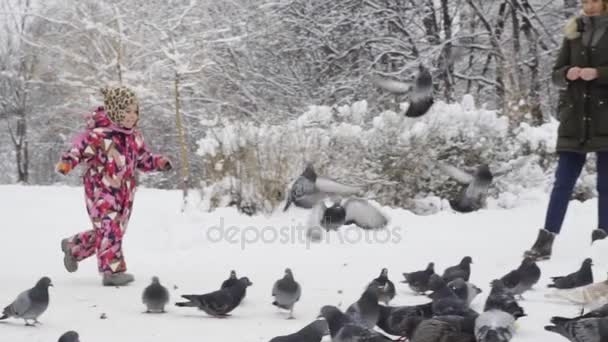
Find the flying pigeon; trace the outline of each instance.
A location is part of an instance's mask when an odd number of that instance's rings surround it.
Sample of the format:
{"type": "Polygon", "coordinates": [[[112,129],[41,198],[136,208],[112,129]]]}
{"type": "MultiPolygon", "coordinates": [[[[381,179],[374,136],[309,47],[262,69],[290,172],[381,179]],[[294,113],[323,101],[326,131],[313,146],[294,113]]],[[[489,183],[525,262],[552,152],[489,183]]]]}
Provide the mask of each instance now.
{"type": "Polygon", "coordinates": [[[422,64],[418,66],[419,71],[413,84],[405,82],[388,79],[384,77],[374,76],[372,80],[376,86],[391,93],[400,94],[409,93],[409,97],[410,103],[408,109],[404,115],[408,117],[418,117],[422,116],[428,112],[434,103],[433,92],[433,80],[429,69],[422,64]]]}
{"type": "Polygon", "coordinates": [[[328,205],[325,200],[318,203],[312,211],[309,217],[309,229],[321,227],[327,230],[336,230],[342,226],[353,224],[363,229],[368,230],[381,229],[386,227],[388,223],[388,218],[377,208],[364,199],[356,198],[347,198],[338,202],[334,202],[328,205]]]}

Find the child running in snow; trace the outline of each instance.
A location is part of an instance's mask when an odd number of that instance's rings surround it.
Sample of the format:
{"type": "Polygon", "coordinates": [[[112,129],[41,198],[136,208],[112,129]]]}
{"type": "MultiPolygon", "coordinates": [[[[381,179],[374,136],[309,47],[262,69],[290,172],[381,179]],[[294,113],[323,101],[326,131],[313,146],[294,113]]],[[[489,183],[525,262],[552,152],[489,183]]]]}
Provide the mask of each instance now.
{"type": "Polygon", "coordinates": [[[99,107],[92,115],[87,125],[87,130],[74,139],[71,149],[61,156],[61,161],[56,165],[56,170],[65,175],[81,163],[86,163],[86,170],[83,176],[87,210],[94,228],[80,233],[61,241],[61,247],[64,254],[64,265],[69,272],[75,272],[78,268],[78,262],[96,253],[99,271],[102,275],[102,285],[107,286],[123,286],[133,281],[134,277],[126,271],[126,266],[122,249],[122,241],[130,217],[136,185],[135,169],[143,171],[167,171],[173,167],[167,158],[151,153],[146,146],[141,132],[136,128],[139,118],[139,103],[133,91],[125,87],[108,87],[101,90],[104,97],[104,107],[99,107]]]}

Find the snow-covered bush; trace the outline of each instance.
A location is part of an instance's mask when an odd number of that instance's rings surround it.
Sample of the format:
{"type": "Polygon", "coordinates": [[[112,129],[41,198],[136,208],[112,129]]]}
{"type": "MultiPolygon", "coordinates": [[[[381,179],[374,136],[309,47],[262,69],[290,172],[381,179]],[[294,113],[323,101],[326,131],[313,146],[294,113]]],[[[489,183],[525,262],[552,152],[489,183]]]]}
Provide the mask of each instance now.
{"type": "Polygon", "coordinates": [[[365,101],[337,107],[312,106],[300,116],[280,126],[260,125],[237,122],[223,122],[219,127],[208,130],[206,138],[200,140],[198,152],[207,166],[205,193],[210,199],[207,203],[210,208],[231,204],[251,213],[258,211],[269,212],[275,209],[285,198],[289,185],[302,171],[306,162],[312,162],[319,174],[353,185],[362,186],[366,191],[366,195],[384,205],[404,207],[419,212],[440,210],[446,206],[442,200],[456,195],[463,187],[439,170],[433,163],[438,160],[471,172],[481,163],[488,163],[492,171],[501,169],[514,159],[529,154],[535,154],[539,157],[497,179],[490,195],[495,197],[502,193],[510,194],[497,204],[511,207],[513,196],[517,196],[530,188],[545,188],[551,179],[547,176],[555,166],[554,147],[556,128],[555,121],[540,127],[524,125],[513,128],[507,118],[494,111],[478,108],[472,96],[465,96],[460,103],[437,102],[428,114],[420,118],[407,118],[403,114],[408,104],[403,105],[400,113],[388,111],[372,117],[365,101]]]}

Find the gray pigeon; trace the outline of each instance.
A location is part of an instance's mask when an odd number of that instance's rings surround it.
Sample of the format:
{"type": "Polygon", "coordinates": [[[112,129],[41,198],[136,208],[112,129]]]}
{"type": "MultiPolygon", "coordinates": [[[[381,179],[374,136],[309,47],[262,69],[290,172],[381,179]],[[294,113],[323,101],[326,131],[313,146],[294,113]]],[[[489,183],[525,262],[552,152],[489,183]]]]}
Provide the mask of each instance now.
{"type": "Polygon", "coordinates": [[[409,93],[410,104],[405,114],[408,117],[419,117],[427,113],[434,103],[433,94],[433,82],[431,73],[422,63],[418,67],[419,71],[413,84],[406,82],[398,81],[376,76],[371,80],[380,88],[395,94],[400,94],[409,93]]]}
{"type": "Polygon", "coordinates": [[[333,306],[324,306],[321,310],[320,317],[324,317],[327,322],[332,342],[384,342],[393,341],[393,340],[368,327],[360,325],[351,317],[343,313],[337,308],[333,306]]]}
{"type": "Polygon", "coordinates": [[[80,342],[78,333],[74,331],[69,331],[65,333],[59,338],[58,342],[80,342]]]}
{"type": "Polygon", "coordinates": [[[203,311],[209,315],[215,317],[224,318],[231,315],[228,314],[239,305],[245,296],[247,287],[253,285],[247,277],[243,277],[239,279],[238,283],[231,287],[225,289],[221,289],[207,294],[199,295],[183,295],[181,296],[189,301],[185,302],[180,302],[176,303],[176,306],[181,307],[196,307],[203,311]]]}
{"type": "Polygon", "coordinates": [[[586,258],[583,262],[579,270],[565,276],[555,277],[550,278],[554,282],[547,286],[551,288],[564,289],[570,289],[588,285],[593,283],[593,273],[592,268],[593,264],[591,258],[586,258]]]}
{"type": "Polygon", "coordinates": [[[501,278],[508,292],[521,298],[523,293],[531,289],[539,280],[541,276],[541,271],[533,258],[525,257],[518,268],[510,272],[501,278]]]}
{"type": "Polygon", "coordinates": [[[434,262],[430,262],[425,270],[417,271],[409,273],[403,273],[405,280],[401,283],[407,283],[412,291],[416,293],[426,293],[429,289],[429,282],[431,275],[435,274],[434,267],[434,262]]]}
{"type": "Polygon", "coordinates": [[[358,301],[349,306],[346,312],[346,315],[350,316],[354,322],[370,329],[372,329],[376,326],[380,313],[380,306],[378,302],[378,289],[367,288],[361,296],[358,301]]]}
{"type": "Polygon", "coordinates": [[[592,244],[596,241],[606,239],[604,238],[608,237],[608,233],[606,230],[602,229],[596,229],[592,231],[592,244]]]}
{"type": "Polygon", "coordinates": [[[377,208],[364,199],[351,197],[352,198],[343,199],[337,202],[331,200],[329,205],[325,203],[327,201],[320,201],[311,212],[309,219],[309,227],[316,227],[320,226],[328,230],[336,230],[343,225],[348,225],[353,224],[363,229],[368,230],[381,229],[386,227],[388,223],[388,218],[377,208]]]}
{"type": "Polygon", "coordinates": [[[282,309],[289,310],[290,312],[288,319],[293,319],[293,309],[296,302],[300,300],[301,294],[301,287],[299,283],[295,281],[291,269],[287,268],[283,278],[276,281],[273,287],[272,295],[275,299],[272,304],[282,309]]]}
{"type": "Polygon", "coordinates": [[[329,328],[326,319],[317,319],[300,330],[292,334],[283,336],[279,336],[272,339],[268,342],[321,342],[323,336],[329,334],[329,328]]]}
{"type": "Polygon", "coordinates": [[[514,334],[515,330],[515,318],[510,314],[500,310],[493,309],[483,313],[475,320],[475,336],[478,342],[506,342],[510,341],[514,334]]]}
{"type": "Polygon", "coordinates": [[[580,316],[572,318],[568,318],[557,316],[552,317],[551,322],[556,325],[562,324],[567,321],[578,320],[588,318],[601,318],[608,317],[608,304],[604,305],[585,314],[581,312],[580,316]]]}
{"type": "Polygon", "coordinates": [[[461,278],[458,278],[446,284],[459,298],[467,303],[467,306],[470,306],[475,297],[481,293],[483,293],[481,289],[471,283],[466,281],[461,278]]]}
{"type": "Polygon", "coordinates": [[[510,314],[516,319],[526,316],[523,309],[517,302],[513,294],[511,294],[505,286],[503,280],[497,279],[491,282],[491,286],[492,288],[490,293],[486,300],[484,311],[488,311],[494,309],[501,310],[506,312],[510,314]]]}
{"type": "Polygon", "coordinates": [[[446,283],[456,279],[461,278],[465,280],[465,281],[469,281],[471,270],[470,266],[473,262],[471,256],[465,256],[458,265],[453,266],[446,268],[442,276],[446,283]]]}
{"type": "Polygon", "coordinates": [[[385,303],[386,306],[395,296],[396,292],[395,287],[392,281],[388,280],[388,269],[383,268],[379,276],[370,282],[367,288],[376,287],[379,289],[378,295],[379,301],[385,303]]]}
{"type": "Polygon", "coordinates": [[[142,301],[147,307],[146,313],[164,313],[165,311],[164,307],[169,301],[169,291],[162,285],[161,285],[158,277],[154,276],[150,285],[146,287],[142,295],[142,301]]]}
{"type": "Polygon", "coordinates": [[[45,312],[49,304],[49,295],[48,288],[53,285],[50,278],[46,277],[42,277],[36,284],[34,287],[19,294],[15,301],[8,306],[3,310],[3,314],[0,318],[0,321],[11,317],[24,319],[26,326],[32,326],[37,323],[41,323],[36,319],[45,312]],[[34,324],[29,323],[30,320],[34,320],[34,324]]]}
{"type": "Polygon", "coordinates": [[[407,338],[411,338],[415,330],[420,323],[425,320],[433,317],[432,302],[420,305],[395,307],[389,306],[380,306],[380,313],[377,325],[381,330],[391,335],[400,336],[404,336],[407,338]]]}
{"type": "Polygon", "coordinates": [[[430,282],[431,290],[434,292],[428,296],[433,299],[432,306],[433,313],[437,316],[450,315],[466,315],[470,310],[465,300],[460,299],[447,285],[443,279],[437,275],[432,275],[430,282]]]}
{"type": "Polygon", "coordinates": [[[603,342],[608,341],[608,318],[604,317],[605,318],[588,318],[572,321],[568,321],[558,324],[545,326],[545,330],[556,333],[564,337],[573,342],[603,342]]]}
{"type": "Polygon", "coordinates": [[[231,270],[229,278],[224,281],[223,282],[221,285],[221,289],[225,289],[230,287],[238,283],[238,280],[237,275],[235,270],[231,270]]]}
{"type": "Polygon", "coordinates": [[[502,176],[506,174],[515,168],[523,166],[533,158],[533,156],[522,157],[510,163],[503,168],[495,172],[491,172],[489,167],[486,163],[481,165],[471,174],[440,161],[434,163],[440,170],[458,182],[466,186],[457,198],[454,198],[449,201],[452,209],[459,212],[466,213],[478,210],[485,207],[489,188],[493,182],[494,178],[502,176]]]}
{"type": "Polygon", "coordinates": [[[336,195],[344,195],[355,194],[361,191],[359,188],[341,184],[330,179],[318,176],[312,164],[308,164],[303,172],[296,180],[291,187],[284,209],[285,212],[292,203],[299,207],[310,209],[320,201],[329,196],[336,195]]]}
{"type": "Polygon", "coordinates": [[[411,338],[411,342],[475,342],[475,338],[472,334],[461,331],[459,327],[447,321],[435,318],[421,322],[411,338]]]}

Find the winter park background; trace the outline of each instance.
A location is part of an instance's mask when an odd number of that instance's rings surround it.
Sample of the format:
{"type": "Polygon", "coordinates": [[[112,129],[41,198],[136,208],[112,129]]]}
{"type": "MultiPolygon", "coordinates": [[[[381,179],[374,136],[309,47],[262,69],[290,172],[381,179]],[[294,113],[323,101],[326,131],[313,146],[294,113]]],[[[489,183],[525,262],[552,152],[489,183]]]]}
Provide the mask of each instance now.
{"type": "MultiPolygon", "coordinates": [[[[465,255],[473,256],[471,281],[485,290],[472,306],[481,312],[490,281],[516,267],[542,224],[555,165],[557,88],[550,84],[550,71],[561,40],[564,21],[578,11],[578,0],[316,0],[144,1],[0,0],[0,156],[0,205],[2,216],[0,258],[5,264],[0,287],[0,305],[6,305],[43,275],[52,277],[51,304],[37,328],[24,327],[21,320],[0,324],[0,341],[55,341],[65,330],[78,330],[82,341],[162,341],[173,340],[266,341],[275,336],[295,332],[314,319],[324,304],[346,307],[357,300],[366,284],[385,266],[398,288],[393,305],[408,305],[426,302],[400,283],[401,273],[421,269],[433,260],[439,270],[456,263],[465,255]],[[139,175],[141,183],[125,243],[126,260],[137,281],[127,288],[102,288],[94,260],[84,262],[77,274],[66,273],[61,262],[60,239],[88,227],[79,169],[67,178],[54,172],[54,166],[74,135],[83,128],[86,113],[102,103],[99,88],[108,82],[132,85],[142,101],[140,126],[150,147],[169,156],[176,167],[172,173],[139,175]],[[387,236],[367,238],[348,228],[315,245],[298,237],[296,228],[307,223],[309,211],[298,208],[281,211],[289,185],[310,160],[323,175],[360,187],[391,218],[387,236]],[[171,290],[172,304],[182,293],[202,293],[217,289],[232,268],[253,280],[245,300],[229,319],[213,319],[193,309],[170,307],[165,315],[142,315],[141,292],[154,274],[171,290]],[[468,171],[485,162],[495,171],[524,156],[532,156],[531,162],[495,179],[486,208],[466,215],[452,211],[447,201],[460,191],[462,186],[423,160],[440,160],[468,171]],[[427,115],[417,119],[403,117],[409,98],[378,88],[372,80],[376,75],[409,83],[421,62],[433,72],[436,102],[427,115]],[[271,305],[270,290],[288,266],[304,289],[292,321],[271,305]],[[218,238],[208,233],[221,224],[239,229],[235,239],[218,238]],[[285,239],[260,234],[283,229],[292,233],[285,239]]],[[[529,315],[519,320],[514,341],[566,341],[542,329],[552,315],[575,316],[581,308],[546,297],[548,277],[573,272],[587,255],[594,258],[595,279],[602,280],[607,270],[608,242],[589,245],[590,231],[596,227],[595,168],[592,156],[579,181],[553,260],[541,264],[543,279],[520,303],[529,315]]]]}

